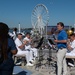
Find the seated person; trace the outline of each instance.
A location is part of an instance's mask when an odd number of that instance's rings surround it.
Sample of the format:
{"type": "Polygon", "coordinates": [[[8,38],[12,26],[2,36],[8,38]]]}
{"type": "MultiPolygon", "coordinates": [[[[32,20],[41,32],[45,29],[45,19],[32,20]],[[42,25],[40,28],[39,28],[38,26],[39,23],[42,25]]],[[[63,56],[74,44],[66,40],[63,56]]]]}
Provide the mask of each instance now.
{"type": "Polygon", "coordinates": [[[17,36],[16,40],[15,41],[16,46],[18,51],[16,55],[25,55],[27,63],[27,66],[33,66],[33,64],[29,62],[31,61],[32,63],[33,59],[32,61],[33,58],[32,51],[29,51],[25,50],[25,48],[26,42],[22,43],[22,34],[20,32],[17,36]]]}
{"type": "MultiPolygon", "coordinates": [[[[68,49],[68,53],[67,51],[66,56],[75,56],[75,34],[73,32],[70,36],[70,45],[69,43],[67,47],[68,49]]],[[[67,61],[72,63],[73,64],[73,60],[71,59],[67,59],[67,61]]],[[[73,66],[74,65],[72,65],[72,66],[73,66]]]]}
{"type": "Polygon", "coordinates": [[[25,49],[30,49],[33,53],[34,59],[38,56],[37,49],[32,46],[31,47],[31,43],[32,39],[30,37],[30,33],[26,33],[26,35],[24,39],[23,38],[23,42],[27,42],[26,46],[25,44],[25,49]]]}

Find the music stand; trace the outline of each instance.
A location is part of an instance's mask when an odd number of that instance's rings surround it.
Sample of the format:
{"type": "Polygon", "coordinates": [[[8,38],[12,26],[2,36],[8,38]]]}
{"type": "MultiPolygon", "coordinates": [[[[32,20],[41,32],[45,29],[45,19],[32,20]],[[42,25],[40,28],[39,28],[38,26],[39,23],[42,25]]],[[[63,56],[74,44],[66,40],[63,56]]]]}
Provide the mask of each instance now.
{"type": "MultiPolygon", "coordinates": [[[[48,45],[50,46],[49,49],[49,58],[47,58],[47,59],[49,63],[49,67],[50,65],[50,61],[52,61],[51,57],[52,57],[51,53],[52,55],[52,51],[50,50],[51,48],[55,49],[51,46],[56,44],[52,41],[54,40],[48,39],[48,45]]],[[[55,66],[54,67],[56,68],[55,71],[57,75],[57,67],[56,63],[57,63],[56,60],[54,64],[55,66]]]]}
{"type": "Polygon", "coordinates": [[[43,40],[44,38],[43,36],[40,40],[40,41],[37,46],[38,47],[34,47],[39,49],[39,61],[38,59],[39,63],[36,64],[36,68],[40,66],[41,66],[41,62],[43,58],[43,56],[42,52],[43,54],[41,46],[43,44],[43,40]]]}
{"type": "Polygon", "coordinates": [[[55,45],[56,44],[52,41],[54,40],[49,39],[48,40],[51,45],[55,45]]]}
{"type": "Polygon", "coordinates": [[[49,67],[50,65],[50,61],[52,61],[51,56],[52,58],[52,51],[51,53],[52,45],[54,45],[54,43],[52,39],[48,39],[48,42],[47,42],[49,46],[49,58],[46,59],[49,61],[49,67]]]}
{"type": "Polygon", "coordinates": [[[40,40],[40,41],[37,46],[36,48],[40,48],[43,42],[44,37],[43,36],[40,40]]]}

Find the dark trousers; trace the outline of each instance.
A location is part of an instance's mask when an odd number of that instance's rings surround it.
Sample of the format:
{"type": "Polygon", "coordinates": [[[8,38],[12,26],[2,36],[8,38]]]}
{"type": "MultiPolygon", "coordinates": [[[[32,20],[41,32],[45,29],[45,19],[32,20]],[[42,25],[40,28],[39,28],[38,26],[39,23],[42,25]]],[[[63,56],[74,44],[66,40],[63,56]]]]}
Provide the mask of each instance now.
{"type": "Polygon", "coordinates": [[[12,70],[7,70],[5,71],[0,71],[0,75],[12,75],[12,70]]]}
{"type": "Polygon", "coordinates": [[[7,60],[3,62],[0,66],[0,75],[12,75],[13,71],[14,64],[13,60],[7,60]]]}

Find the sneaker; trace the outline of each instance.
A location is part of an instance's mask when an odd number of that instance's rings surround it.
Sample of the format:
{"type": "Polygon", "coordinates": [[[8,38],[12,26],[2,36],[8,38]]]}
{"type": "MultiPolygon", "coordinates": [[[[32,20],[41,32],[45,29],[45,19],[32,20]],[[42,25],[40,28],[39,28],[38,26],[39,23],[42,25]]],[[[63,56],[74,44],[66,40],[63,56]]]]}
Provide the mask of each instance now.
{"type": "Polygon", "coordinates": [[[29,63],[27,63],[26,66],[33,66],[33,64],[29,63]]]}
{"type": "Polygon", "coordinates": [[[14,65],[21,65],[21,62],[19,62],[14,65]]]}
{"type": "Polygon", "coordinates": [[[35,61],[38,57],[35,57],[31,60],[35,61]]]}
{"type": "Polygon", "coordinates": [[[31,62],[33,63],[34,61],[32,58],[31,62]]]}
{"type": "Polygon", "coordinates": [[[69,66],[74,67],[74,64],[70,63],[68,63],[69,66]]]}
{"type": "Polygon", "coordinates": [[[16,73],[12,73],[12,75],[18,75],[16,73]]]}

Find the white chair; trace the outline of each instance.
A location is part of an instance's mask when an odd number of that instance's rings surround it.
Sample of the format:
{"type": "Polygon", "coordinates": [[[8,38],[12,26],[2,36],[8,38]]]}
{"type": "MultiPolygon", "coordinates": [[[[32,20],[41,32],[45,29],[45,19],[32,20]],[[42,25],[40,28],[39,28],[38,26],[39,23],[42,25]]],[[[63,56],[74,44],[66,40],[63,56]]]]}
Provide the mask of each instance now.
{"type": "Polygon", "coordinates": [[[15,64],[19,58],[20,59],[23,61],[21,61],[23,66],[23,63],[25,66],[26,62],[25,58],[26,60],[25,55],[15,55],[13,56],[14,62],[15,64]]]}
{"type": "MultiPolygon", "coordinates": [[[[75,65],[75,56],[68,56],[67,54],[66,58],[71,59],[73,59],[74,61],[74,65],[75,65]]],[[[72,75],[71,72],[74,67],[75,69],[75,66],[72,67],[73,66],[69,67],[70,74],[72,75]]]]}

